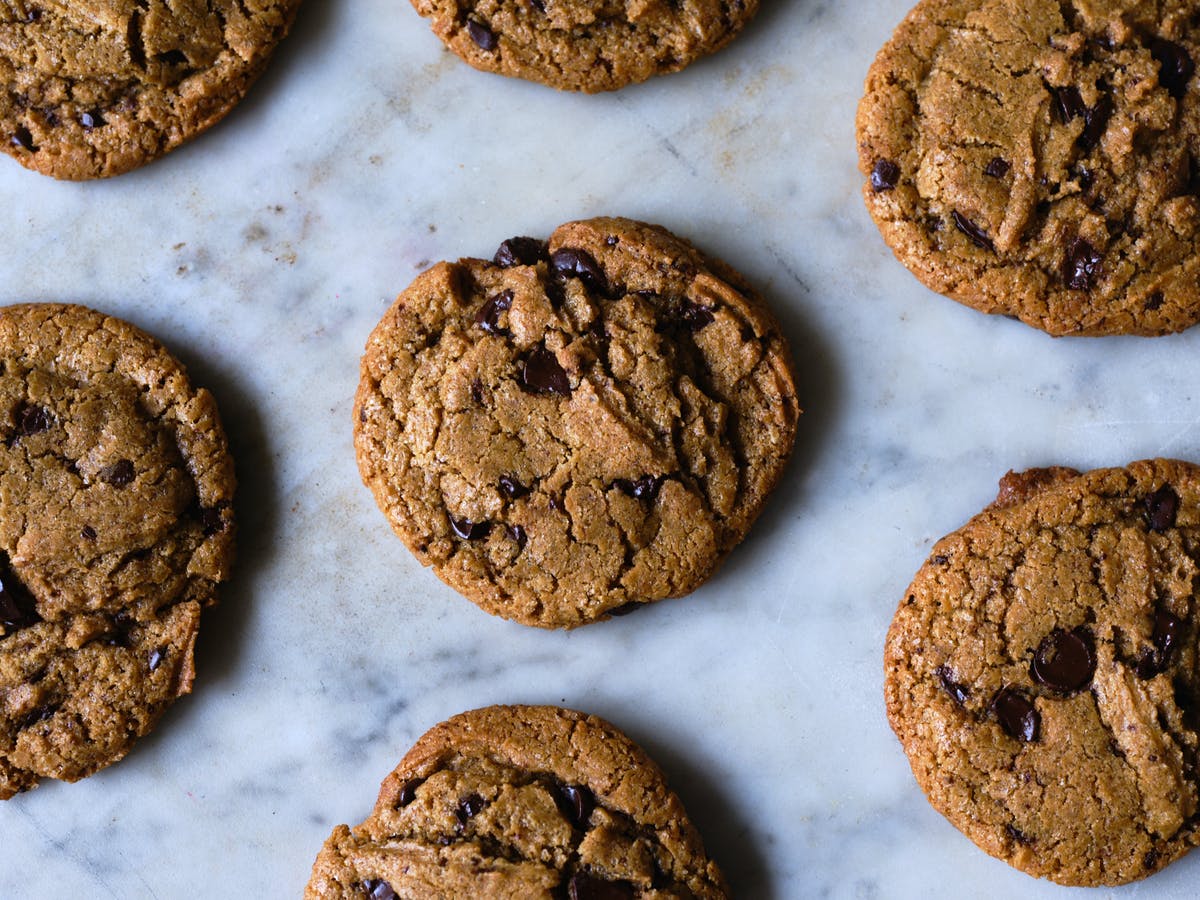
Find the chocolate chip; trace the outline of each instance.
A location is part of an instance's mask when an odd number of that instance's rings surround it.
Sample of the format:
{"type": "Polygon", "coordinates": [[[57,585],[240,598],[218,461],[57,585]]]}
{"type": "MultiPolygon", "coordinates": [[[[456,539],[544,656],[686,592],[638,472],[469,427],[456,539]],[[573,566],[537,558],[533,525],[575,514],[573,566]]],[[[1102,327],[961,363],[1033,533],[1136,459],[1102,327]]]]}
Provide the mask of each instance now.
{"type": "Polygon", "coordinates": [[[150,654],[148,660],[149,671],[153,672],[161,665],[167,654],[169,648],[163,647],[155,648],[150,654]]]}
{"type": "Polygon", "coordinates": [[[1160,609],[1156,611],[1154,626],[1151,637],[1154,647],[1143,649],[1136,666],[1136,672],[1139,678],[1147,680],[1163,672],[1169,665],[1181,638],[1185,622],[1164,609],[1160,609]]]}
{"type": "Polygon", "coordinates": [[[1033,843],[1033,839],[1028,836],[1019,829],[1008,823],[1005,827],[1006,832],[1013,842],[1023,845],[1029,845],[1033,843]]]}
{"type": "Polygon", "coordinates": [[[22,718],[17,726],[19,730],[24,730],[38,723],[46,720],[52,717],[59,708],[54,705],[44,705],[36,708],[22,718]]]}
{"type": "Polygon", "coordinates": [[[546,8],[544,0],[530,0],[530,4],[541,13],[546,13],[546,8]]]}
{"type": "Polygon", "coordinates": [[[960,706],[964,705],[969,696],[969,690],[963,685],[955,680],[953,671],[947,666],[943,665],[935,669],[934,673],[938,678],[943,688],[960,706]]]}
{"type": "Polygon", "coordinates": [[[41,10],[36,8],[32,8],[26,13],[26,17],[25,19],[26,23],[34,23],[40,20],[43,14],[41,10]]]}
{"type": "Polygon", "coordinates": [[[509,535],[517,544],[519,550],[523,550],[527,542],[527,537],[525,529],[520,524],[509,524],[505,526],[509,535]]]}
{"type": "Polygon", "coordinates": [[[387,881],[380,879],[366,879],[359,883],[366,896],[372,900],[399,900],[399,896],[387,881]]]}
{"type": "Polygon", "coordinates": [[[36,610],[36,604],[33,598],[5,565],[0,570],[0,623],[8,634],[23,629],[42,621],[36,610]]]}
{"type": "Polygon", "coordinates": [[[130,647],[130,634],[137,621],[126,612],[119,612],[113,617],[110,629],[103,639],[107,645],[126,648],[130,647]]]}
{"type": "Polygon", "coordinates": [[[203,535],[209,537],[221,532],[225,527],[225,522],[220,509],[215,507],[202,507],[199,512],[199,517],[203,535]]]}
{"type": "Polygon", "coordinates": [[[403,783],[400,789],[395,806],[396,809],[402,808],[408,805],[414,801],[416,797],[416,792],[422,783],[426,780],[422,778],[408,779],[403,783]]]}
{"type": "Polygon", "coordinates": [[[135,476],[135,470],[132,462],[127,459],[122,459],[109,466],[102,468],[98,474],[101,480],[115,487],[124,487],[131,483],[135,476]]]}
{"type": "Polygon", "coordinates": [[[519,382],[522,389],[535,394],[553,393],[563,396],[569,396],[571,389],[566,371],[560,366],[554,353],[544,346],[539,346],[529,353],[524,362],[519,382]]]}
{"type": "Polygon", "coordinates": [[[484,538],[490,533],[491,523],[487,522],[474,523],[464,519],[458,519],[448,515],[448,519],[452,529],[457,536],[465,540],[479,540],[484,538]]]}
{"type": "Polygon", "coordinates": [[[568,884],[568,894],[569,900],[632,900],[636,895],[632,884],[625,881],[607,881],[583,872],[578,872],[572,876],[568,884]]]}
{"type": "Polygon", "coordinates": [[[530,494],[530,489],[522,484],[514,478],[507,476],[500,476],[498,481],[501,492],[507,497],[511,499],[516,499],[530,494]]]}
{"type": "Polygon", "coordinates": [[[509,289],[489,297],[477,312],[474,319],[475,323],[486,332],[491,334],[506,335],[510,334],[509,330],[498,326],[499,318],[501,313],[510,309],[513,301],[513,292],[509,289]]]}
{"type": "Polygon", "coordinates": [[[482,382],[477,378],[472,381],[470,388],[470,394],[472,399],[477,405],[482,404],[484,399],[482,382]]]}
{"type": "Polygon", "coordinates": [[[1169,484],[1164,484],[1154,492],[1146,497],[1144,501],[1144,508],[1147,526],[1152,531],[1160,533],[1175,526],[1179,503],[1179,496],[1169,484]]]}
{"type": "Polygon", "coordinates": [[[1102,257],[1086,239],[1076,237],[1066,250],[1061,269],[1062,277],[1068,288],[1083,291],[1089,291],[1101,273],[1102,257]]]}
{"type": "Polygon", "coordinates": [[[1110,96],[1105,92],[1093,107],[1084,110],[1084,127],[1077,140],[1078,146],[1085,151],[1089,151],[1098,144],[1104,133],[1113,110],[1113,104],[1110,96]]]}
{"type": "Polygon", "coordinates": [[[1074,86],[1058,87],[1046,85],[1054,101],[1054,106],[1060,124],[1067,124],[1076,117],[1084,114],[1087,108],[1078,89],[1074,86]]]}
{"type": "Polygon", "coordinates": [[[939,554],[931,557],[929,562],[935,565],[943,566],[949,564],[949,557],[945,555],[939,554]]]}
{"type": "Polygon", "coordinates": [[[1031,700],[1022,692],[1013,688],[1004,688],[994,698],[990,707],[1002,728],[1010,737],[1025,743],[1037,741],[1040,723],[1040,716],[1031,700]]]}
{"type": "Polygon", "coordinates": [[[87,130],[103,126],[107,124],[99,110],[93,110],[89,112],[86,111],[79,114],[79,122],[82,127],[87,130]]]}
{"type": "Polygon", "coordinates": [[[873,191],[878,193],[891,190],[895,188],[900,177],[900,167],[894,162],[887,159],[879,159],[873,167],[870,178],[870,184],[873,191]]]}
{"type": "Polygon", "coordinates": [[[626,479],[616,479],[612,485],[627,495],[639,500],[655,500],[662,484],[669,477],[665,475],[645,475],[638,479],[633,481],[626,479]]]}
{"type": "Polygon", "coordinates": [[[557,786],[558,805],[576,828],[584,829],[595,805],[594,796],[586,786],[561,784],[557,786]]]}
{"type": "Polygon", "coordinates": [[[97,533],[91,525],[85,524],[81,529],[80,534],[83,539],[90,541],[95,541],[97,538],[97,533]]]}
{"type": "Polygon", "coordinates": [[[12,145],[19,147],[29,152],[36,152],[39,148],[34,144],[32,135],[26,126],[18,126],[15,130],[14,134],[11,139],[12,145]]]}
{"type": "Polygon", "coordinates": [[[474,43],[484,50],[489,52],[495,50],[498,44],[498,39],[495,33],[487,26],[474,20],[468,19],[466,24],[468,33],[474,43]]]}
{"type": "Polygon", "coordinates": [[[461,799],[455,814],[459,830],[465,828],[467,822],[476,815],[487,805],[485,800],[478,794],[471,794],[466,797],[461,799]]]}
{"type": "Polygon", "coordinates": [[[1031,674],[1036,681],[1062,693],[1070,693],[1081,689],[1090,682],[1094,673],[1096,662],[1091,634],[1086,628],[1080,627],[1069,631],[1055,629],[1041,642],[1034,655],[1031,665],[1031,674]]]}
{"type": "Polygon", "coordinates": [[[994,246],[991,240],[979,226],[956,210],[952,210],[952,218],[957,229],[965,235],[978,247],[994,252],[994,246]]]}
{"type": "Polygon", "coordinates": [[[36,405],[23,403],[17,408],[16,415],[17,428],[22,436],[31,436],[47,430],[52,426],[52,419],[50,413],[43,407],[36,405]]]}
{"type": "Polygon", "coordinates": [[[606,275],[594,258],[586,250],[571,248],[561,248],[552,253],[550,259],[552,269],[559,277],[575,277],[590,289],[606,296],[609,290],[606,275]]]}
{"type": "Polygon", "coordinates": [[[990,177],[998,178],[1002,178],[1008,173],[1011,167],[1007,161],[999,157],[994,157],[987,165],[984,170],[984,174],[990,177]]]}
{"type": "Polygon", "coordinates": [[[1159,64],[1159,81],[1174,98],[1182,98],[1186,92],[1188,83],[1194,73],[1195,67],[1190,55],[1185,48],[1178,44],[1160,37],[1156,37],[1150,41],[1150,51],[1152,56],[1159,64]]]}
{"type": "Polygon", "coordinates": [[[545,242],[531,237],[518,236],[506,240],[501,243],[493,258],[493,263],[504,268],[520,265],[531,266],[547,256],[547,246],[545,242]]]}
{"type": "Polygon", "coordinates": [[[619,237],[615,235],[608,235],[605,239],[606,246],[611,247],[617,246],[619,243],[619,237]]]}
{"type": "Polygon", "coordinates": [[[692,332],[697,332],[715,321],[714,313],[710,308],[685,300],[679,304],[676,314],[692,332]]]}
{"type": "Polygon", "coordinates": [[[1144,307],[1146,311],[1154,311],[1160,309],[1164,301],[1164,296],[1162,292],[1156,291],[1149,296],[1145,302],[1144,307]]]}

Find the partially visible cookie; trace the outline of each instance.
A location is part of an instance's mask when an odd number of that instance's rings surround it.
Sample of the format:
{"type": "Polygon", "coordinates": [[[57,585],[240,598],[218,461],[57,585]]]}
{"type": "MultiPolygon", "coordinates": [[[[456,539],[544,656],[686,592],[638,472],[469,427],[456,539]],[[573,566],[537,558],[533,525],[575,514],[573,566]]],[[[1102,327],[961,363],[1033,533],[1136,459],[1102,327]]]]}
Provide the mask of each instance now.
{"type": "Polygon", "coordinates": [[[361,475],[397,533],[417,557],[449,584],[491,613],[541,627],[575,627],[653,600],[684,595],[706,580],[754,521],[791,452],[799,412],[788,350],[775,318],[736,273],[661,228],[624,219],[594,219],[561,225],[546,243],[527,237],[504,241],[492,262],[474,258],[436,265],[403,291],[368,339],[355,406],[355,442],[361,475]]]}
{"type": "Polygon", "coordinates": [[[181,366],[158,342],[128,324],[80,306],[46,304],[0,307],[0,800],[34,786],[42,777],[75,781],[122,758],[175,698],[190,691],[194,674],[193,653],[201,610],[214,602],[217,583],[225,579],[233,557],[233,468],[212,396],[192,386],[181,366]]]}
{"type": "Polygon", "coordinates": [[[1183,461],[1153,460],[1080,474],[1066,467],[1007,474],[996,503],[935,545],[900,604],[888,634],[885,657],[887,715],[909,758],[914,774],[933,806],[983,849],[1030,874],[1070,885],[1117,885],[1152,874],[1200,844],[1200,625],[1196,597],[1200,573],[1200,468],[1183,461]]]}
{"type": "Polygon", "coordinates": [[[300,0],[175,0],[171,3],[85,0],[8,0],[0,9],[0,146],[28,168],[62,179],[81,180],[117,175],[156,159],[219,121],[236,105],[265,66],[272,51],[289,29],[300,0]]]}
{"type": "Polygon", "coordinates": [[[425,733],[383,783],[373,813],[358,827],[337,826],[317,857],[305,899],[448,897],[595,900],[630,898],[724,898],[729,896],[719,869],[706,855],[700,838],[658,767],[629,738],[603,719],[564,709],[544,706],[494,706],[460,714],[425,733]]]}
{"type": "Polygon", "coordinates": [[[1200,25],[1194,1],[1174,0],[1154,4],[1121,0],[1051,3],[1028,0],[921,0],[906,17],[870,68],[857,118],[858,153],[867,207],[895,255],[930,288],[985,312],[1012,315],[1053,335],[1162,334],[1186,329],[1200,319],[1200,89],[1194,66],[1200,55],[1200,25]]]}
{"type": "Polygon", "coordinates": [[[659,74],[678,71],[699,58],[719,50],[732,40],[755,15],[759,0],[617,0],[485,0],[480,4],[462,5],[450,0],[411,0],[421,16],[431,19],[433,31],[454,53],[477,69],[538,82],[560,89],[591,93],[617,89],[659,74]]]}

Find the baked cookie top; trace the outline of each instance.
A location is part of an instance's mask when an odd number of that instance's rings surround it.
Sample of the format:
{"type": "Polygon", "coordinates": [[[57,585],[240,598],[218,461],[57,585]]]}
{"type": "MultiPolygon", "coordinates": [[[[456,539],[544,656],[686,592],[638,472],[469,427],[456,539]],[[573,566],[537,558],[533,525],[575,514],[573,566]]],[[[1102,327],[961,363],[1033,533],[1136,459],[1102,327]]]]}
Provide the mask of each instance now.
{"type": "Polygon", "coordinates": [[[7,0],[0,8],[0,146],[28,168],[62,179],[80,180],[117,175],[156,159],[220,120],[238,102],[265,65],[276,43],[287,33],[300,0],[171,0],[7,0]]]}
{"type": "Polygon", "coordinates": [[[411,0],[418,13],[431,20],[433,31],[455,54],[477,69],[538,82],[560,89],[591,93],[612,90],[645,80],[654,75],[677,71],[728,44],[755,15],[759,0],[571,0],[486,0],[476,5],[461,5],[451,0],[411,0]]]}
{"type": "Polygon", "coordinates": [[[1195,3],[1179,1],[1097,0],[1051,3],[1028,0],[923,0],[906,17],[870,68],[857,118],[857,139],[867,207],[896,256],[928,287],[984,312],[1010,314],[1053,335],[1161,334],[1183,330],[1200,319],[1200,84],[1194,76],[1200,45],[1195,3]]]}
{"type": "Polygon", "coordinates": [[[996,503],[935,545],[898,608],[885,645],[885,692],[889,719],[908,755],[914,774],[933,806],[983,849],[1025,872],[1070,885],[1116,885],[1152,874],[1197,844],[1200,667],[1195,596],[1200,555],[1200,467],[1172,460],[1154,460],[1081,474],[1061,467],[1006,475],[996,503]]]}
{"type": "Polygon", "coordinates": [[[45,304],[0,308],[0,798],[7,798],[47,777],[74,781],[122,758],[137,738],[149,731],[173,698],[190,691],[193,675],[193,649],[201,608],[214,602],[217,583],[225,579],[233,554],[233,470],[212,396],[191,386],[181,365],[156,341],[126,323],[79,306],[45,304]]]}
{"type": "Polygon", "coordinates": [[[503,242],[493,261],[469,259],[439,264],[421,275],[399,297],[368,339],[355,406],[355,440],[360,472],[395,530],[416,556],[452,586],[492,614],[541,627],[574,627],[650,601],[687,594],[707,578],[755,520],[793,446],[798,410],[788,350],[774,317],[735,272],[660,228],[624,219],[601,218],[561,225],[547,243],[522,237],[503,242]]]}
{"type": "Polygon", "coordinates": [[[317,857],[305,900],[357,897],[387,898],[448,897],[595,900],[631,898],[724,898],[729,896],[719,869],[706,855],[700,838],[658,767],[632,741],[605,720],[570,710],[543,706],[495,706],[460,714],[425,733],[383,783],[373,813],[358,827],[337,826],[317,857]]]}

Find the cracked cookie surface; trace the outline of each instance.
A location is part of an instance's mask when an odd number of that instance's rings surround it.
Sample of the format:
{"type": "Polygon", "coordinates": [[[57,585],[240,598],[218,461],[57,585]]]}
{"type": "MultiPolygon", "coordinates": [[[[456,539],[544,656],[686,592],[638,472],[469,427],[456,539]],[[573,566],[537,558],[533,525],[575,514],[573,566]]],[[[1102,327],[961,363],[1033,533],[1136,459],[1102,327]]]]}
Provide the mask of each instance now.
{"type": "Polygon", "coordinates": [[[757,517],[793,446],[798,410],[788,350],[775,319],[735,272],[660,228],[623,219],[595,219],[561,225],[546,243],[527,237],[503,242],[493,261],[467,259],[430,268],[402,293],[368,339],[355,406],[355,442],[362,479],[410,550],[449,584],[492,614],[543,627],[573,627],[659,599],[684,595],[708,578],[757,517]]]}
{"type": "Polygon", "coordinates": [[[930,288],[984,312],[1012,315],[1053,335],[1164,334],[1185,329],[1200,319],[1200,86],[1194,67],[1200,56],[1200,14],[1194,2],[1127,0],[924,0],[911,11],[870,68],[857,118],[858,153],[867,207],[897,258],[930,288]]]}
{"type": "Polygon", "coordinates": [[[477,69],[543,83],[555,88],[592,93],[617,89],[659,74],[678,71],[703,56],[715,52],[732,40],[757,12],[758,0],[517,0],[485,0],[476,4],[459,4],[450,0],[411,0],[418,13],[431,20],[433,31],[455,54],[477,69]]]}
{"type": "Polygon", "coordinates": [[[289,29],[300,0],[69,0],[3,0],[0,4],[0,138],[6,151],[28,168],[62,179],[80,180],[118,175],[159,157],[216,123],[236,105],[266,64],[273,48],[289,29]]]}
{"type": "Polygon", "coordinates": [[[305,900],[369,897],[379,900],[446,897],[596,900],[688,898],[710,900],[728,897],[722,874],[706,856],[700,837],[658,767],[630,739],[605,720],[566,709],[541,706],[495,706],[460,714],[426,732],[383,783],[373,813],[358,827],[337,826],[316,859],[305,900]]]}
{"type": "Polygon", "coordinates": [[[907,753],[915,776],[934,806],[981,848],[1027,873],[1071,885],[1117,885],[1145,877],[1183,855],[1199,842],[1200,660],[1195,594],[1200,553],[1200,466],[1172,460],[1155,460],[1080,474],[1066,467],[1007,474],[996,503],[936,544],[897,609],[885,646],[885,693],[889,720],[907,753]]]}
{"type": "Polygon", "coordinates": [[[201,609],[215,601],[216,584],[225,579],[233,555],[233,470],[214,402],[208,391],[193,389],[181,365],[156,341],[126,323],[79,306],[44,304],[0,308],[0,798],[7,798],[47,777],[75,781],[122,758],[176,697],[191,691],[194,648],[201,609]]]}

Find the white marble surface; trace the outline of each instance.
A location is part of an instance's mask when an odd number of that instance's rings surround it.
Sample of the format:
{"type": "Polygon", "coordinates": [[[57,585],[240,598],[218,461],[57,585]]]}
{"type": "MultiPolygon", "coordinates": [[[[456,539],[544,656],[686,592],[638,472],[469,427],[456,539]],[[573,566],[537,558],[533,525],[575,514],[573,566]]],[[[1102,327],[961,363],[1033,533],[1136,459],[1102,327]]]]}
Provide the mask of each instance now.
{"type": "MultiPolygon", "coordinates": [[[[307,0],[295,30],[245,104],[209,134],[145,169],[101,184],[57,184],[0,158],[0,203],[7,228],[0,258],[0,302],[73,299],[122,316],[162,337],[218,397],[238,460],[242,552],[235,578],[202,628],[197,686],[123,762],[74,786],[51,783],[0,806],[0,897],[299,897],[316,852],[334,824],[362,820],[382,778],[424,729],[460,710],[495,702],[556,702],[600,714],[622,726],[665,766],[740,898],[1064,897],[1073,892],[1025,877],[980,852],[927,806],[883,717],[880,646],[896,602],[933,541],[987,503],[1006,469],[1056,463],[1085,468],[1159,454],[1197,459],[1200,329],[1168,339],[1051,339],[1014,321],[982,316],[926,291],[890,256],[861,206],[852,120],[867,64],[907,9],[907,0],[770,2],[732,47],[684,72],[608,96],[577,96],[474,72],[447,54],[404,0],[307,0]],[[486,616],[423,570],[393,537],[356,474],[349,413],[362,343],[392,297],[432,260],[490,254],[503,237],[545,233],[566,219],[610,212],[660,222],[740,267],[776,305],[798,360],[804,417],[793,466],[762,520],[718,575],[693,596],[572,633],[543,633],[486,616]]],[[[1194,897],[1200,853],[1140,885],[1093,896],[1194,897]]]]}

